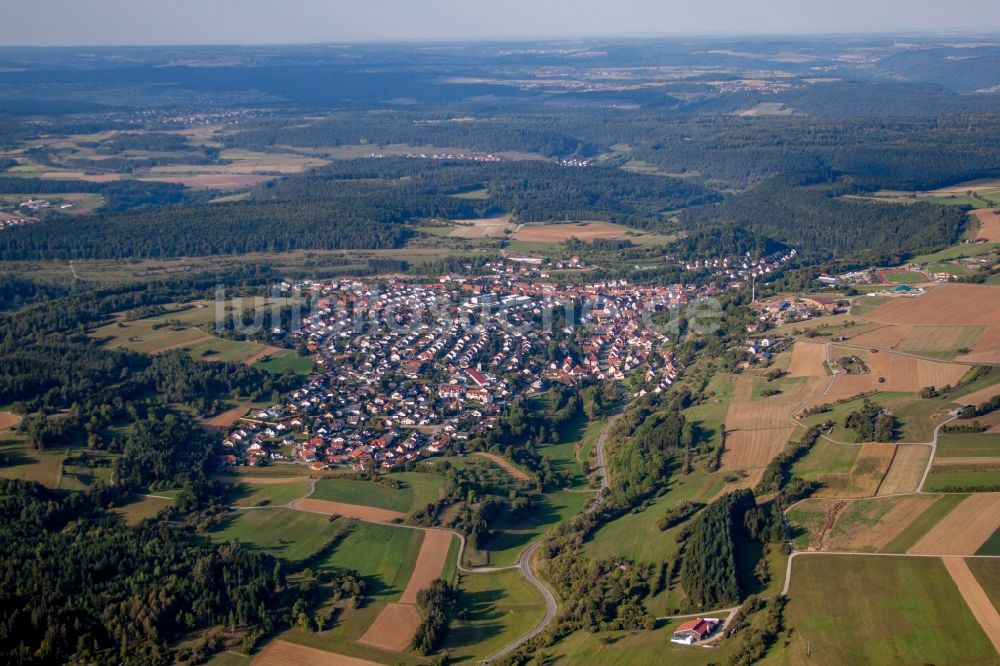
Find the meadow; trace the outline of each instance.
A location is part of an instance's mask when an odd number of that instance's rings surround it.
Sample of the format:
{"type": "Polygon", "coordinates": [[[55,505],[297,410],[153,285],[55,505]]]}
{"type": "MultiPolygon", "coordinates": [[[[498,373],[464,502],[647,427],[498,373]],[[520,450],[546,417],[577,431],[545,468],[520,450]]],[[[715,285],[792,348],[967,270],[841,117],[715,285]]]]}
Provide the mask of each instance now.
{"type": "Polygon", "coordinates": [[[439,499],[442,480],[438,475],[416,472],[385,474],[385,478],[398,482],[401,486],[397,489],[378,482],[347,479],[321,479],[316,482],[315,493],[309,498],[375,507],[405,513],[419,509],[439,499]]]}

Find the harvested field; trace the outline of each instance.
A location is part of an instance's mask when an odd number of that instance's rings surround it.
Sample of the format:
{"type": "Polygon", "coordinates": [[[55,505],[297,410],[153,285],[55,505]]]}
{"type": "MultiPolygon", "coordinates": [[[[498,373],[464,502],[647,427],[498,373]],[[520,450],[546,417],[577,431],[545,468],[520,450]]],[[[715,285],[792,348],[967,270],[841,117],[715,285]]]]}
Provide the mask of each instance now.
{"type": "Polygon", "coordinates": [[[909,298],[899,298],[879,307],[867,315],[867,319],[893,324],[938,325],[948,326],[965,325],[995,325],[1000,319],[1000,286],[961,284],[948,284],[929,290],[924,296],[909,298]]]}
{"type": "Polygon", "coordinates": [[[996,384],[955,399],[954,402],[963,405],[978,405],[991,399],[995,396],[1000,394],[1000,383],[996,384]]]}
{"type": "Polygon", "coordinates": [[[907,553],[931,555],[970,555],[975,553],[1000,526],[1000,493],[982,493],[969,496],[924,535],[907,553]]]}
{"type": "Polygon", "coordinates": [[[374,662],[334,653],[281,640],[275,639],[268,643],[251,663],[255,666],[382,666],[374,662]]]}
{"type": "Polygon", "coordinates": [[[500,456],[494,454],[483,452],[475,452],[474,455],[488,459],[502,468],[513,478],[520,481],[526,481],[530,479],[530,476],[522,470],[513,465],[510,461],[500,456]]]}
{"type": "Polygon", "coordinates": [[[411,643],[418,627],[421,622],[420,614],[415,605],[409,604],[389,604],[379,614],[371,625],[360,638],[358,642],[381,649],[397,652],[401,652],[407,649],[411,643]]]}
{"type": "Polygon", "coordinates": [[[871,330],[850,338],[851,344],[884,349],[894,349],[912,332],[912,326],[906,325],[890,325],[871,330]]]}
{"type": "Polygon", "coordinates": [[[451,237],[472,239],[483,238],[500,238],[505,236],[507,232],[514,228],[510,221],[510,215],[501,217],[463,220],[454,220],[455,228],[447,235],[451,237]]]}
{"type": "Polygon", "coordinates": [[[576,238],[582,241],[591,241],[601,238],[625,238],[629,233],[629,229],[621,226],[604,222],[582,222],[580,223],[548,224],[542,225],[523,225],[513,234],[512,238],[517,241],[549,243],[560,243],[572,237],[576,238]]]}
{"type": "Polygon", "coordinates": [[[984,327],[980,326],[913,326],[909,335],[899,343],[898,348],[903,351],[924,352],[947,352],[954,353],[959,349],[973,347],[984,332],[984,327]]]}
{"type": "Polygon", "coordinates": [[[878,489],[877,495],[887,495],[916,492],[930,456],[931,450],[929,446],[917,445],[899,445],[889,470],[878,489]]]}
{"type": "Polygon", "coordinates": [[[210,427],[227,427],[231,426],[240,418],[248,412],[248,407],[243,405],[232,408],[204,421],[203,425],[210,427]]]}
{"type": "Polygon", "coordinates": [[[979,228],[975,238],[985,240],[989,242],[1000,242],[1000,209],[979,209],[969,213],[978,220],[979,228]]]}
{"type": "Polygon", "coordinates": [[[824,363],[826,356],[826,345],[822,343],[811,343],[800,340],[795,342],[792,353],[792,357],[788,369],[788,374],[793,377],[825,376],[827,373],[824,367],[824,363]]]}
{"type": "Polygon", "coordinates": [[[966,561],[961,558],[943,558],[944,565],[951,576],[963,598],[996,650],[1000,654],[1000,614],[969,567],[966,561]]]}
{"type": "Polygon", "coordinates": [[[743,402],[750,401],[754,384],[754,376],[744,373],[737,375],[733,383],[733,394],[732,401],[737,402],[743,402]]]}
{"type": "MultiPolygon", "coordinates": [[[[979,468],[981,470],[1000,470],[1000,457],[990,456],[988,457],[936,457],[934,463],[934,471],[939,471],[958,470],[965,467],[979,468]]],[[[962,470],[965,471],[975,471],[973,470],[962,470]]]]}
{"type": "Polygon", "coordinates": [[[728,483],[718,490],[718,492],[708,500],[709,504],[724,495],[735,490],[742,489],[754,489],[760,482],[766,468],[763,466],[745,470],[746,475],[741,477],[738,481],[728,483]]]}
{"type": "Polygon", "coordinates": [[[0,413],[0,431],[8,430],[19,424],[22,418],[5,410],[0,413]]]}
{"type": "Polygon", "coordinates": [[[845,374],[837,375],[828,391],[829,395],[852,395],[873,390],[886,391],[913,392],[928,386],[937,386],[954,385],[967,373],[968,367],[964,365],[934,361],[888,352],[873,353],[869,351],[851,348],[850,352],[862,359],[870,369],[868,374],[849,375],[845,374]],[[884,378],[884,382],[879,382],[879,378],[884,378]]]}
{"type": "Polygon", "coordinates": [[[721,467],[725,471],[746,470],[766,466],[784,447],[794,427],[784,428],[738,431],[727,434],[726,446],[722,456],[721,467]]]}
{"type": "Polygon", "coordinates": [[[865,500],[850,503],[849,507],[841,513],[824,546],[823,550],[864,551],[877,552],[886,546],[935,502],[937,498],[919,495],[907,497],[865,500]]]}
{"type": "Polygon", "coordinates": [[[297,510],[328,515],[336,515],[354,518],[371,522],[386,523],[400,520],[405,517],[403,513],[372,507],[307,498],[295,501],[292,505],[297,510]]]}
{"type": "Polygon", "coordinates": [[[869,443],[861,446],[861,450],[850,472],[846,473],[830,473],[818,475],[817,480],[824,486],[813,496],[823,498],[865,498],[874,496],[887,473],[892,462],[897,447],[895,444],[869,443]]]}
{"type": "Polygon", "coordinates": [[[969,353],[956,357],[956,360],[972,363],[1000,364],[1000,326],[987,326],[969,353]]]}
{"type": "Polygon", "coordinates": [[[771,403],[758,401],[756,402],[732,402],[727,411],[725,425],[728,430],[744,430],[784,428],[789,424],[787,416],[794,406],[792,403],[782,402],[771,403]]]}
{"type": "Polygon", "coordinates": [[[418,591],[429,588],[433,580],[441,576],[453,537],[451,533],[438,530],[425,530],[423,539],[416,564],[406,587],[401,596],[399,602],[403,604],[416,604],[418,591]]]}
{"type": "Polygon", "coordinates": [[[246,365],[252,365],[260,361],[265,360],[274,356],[277,354],[289,351],[289,350],[272,346],[265,346],[265,347],[247,357],[242,361],[246,365]]]}

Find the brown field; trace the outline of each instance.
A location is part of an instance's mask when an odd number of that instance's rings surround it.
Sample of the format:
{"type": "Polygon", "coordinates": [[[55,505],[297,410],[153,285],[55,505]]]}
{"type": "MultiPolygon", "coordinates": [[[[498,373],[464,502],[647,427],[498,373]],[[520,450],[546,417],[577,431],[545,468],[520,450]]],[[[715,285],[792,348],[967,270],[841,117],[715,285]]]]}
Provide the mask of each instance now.
{"type": "Polygon", "coordinates": [[[979,471],[1000,470],[1000,457],[994,456],[971,456],[969,457],[936,457],[934,461],[933,471],[960,471],[964,472],[977,470],[962,469],[964,468],[973,467],[979,468],[979,471]]]}
{"type": "Polygon", "coordinates": [[[824,363],[826,356],[826,345],[822,343],[812,343],[799,340],[794,345],[791,360],[788,369],[788,374],[793,377],[826,376],[827,372],[824,367],[824,363]]]}
{"type": "Polygon", "coordinates": [[[708,501],[710,503],[730,492],[740,489],[752,489],[756,487],[762,479],[765,467],[759,467],[745,470],[746,476],[741,477],[738,481],[726,484],[708,501]]]}
{"type": "Polygon", "coordinates": [[[47,171],[42,174],[42,179],[62,179],[77,180],[100,183],[116,181],[121,179],[120,174],[87,174],[81,171],[47,171]]]}
{"type": "Polygon", "coordinates": [[[850,338],[850,344],[886,349],[892,349],[898,346],[912,331],[912,326],[906,325],[887,325],[861,334],[850,338]]]}
{"type": "Polygon", "coordinates": [[[736,431],[728,434],[726,440],[726,447],[722,455],[721,468],[726,471],[743,470],[766,466],[784,447],[794,427],[783,428],[741,431],[736,431]]]}
{"type": "Polygon", "coordinates": [[[337,515],[354,518],[371,522],[386,523],[404,519],[405,514],[385,509],[316,499],[299,499],[291,505],[298,510],[327,515],[337,515]]]}
{"type": "Polygon", "coordinates": [[[758,402],[731,402],[727,411],[725,425],[728,430],[746,430],[784,428],[789,424],[787,416],[794,406],[792,403],[778,402],[773,403],[757,401],[758,402]]]}
{"type": "Polygon", "coordinates": [[[896,444],[870,443],[861,445],[861,450],[850,472],[844,473],[829,473],[821,474],[816,478],[824,487],[815,493],[814,497],[825,498],[865,498],[875,496],[878,489],[889,469],[897,448],[896,444]]]}
{"type": "MultiPolygon", "coordinates": [[[[859,520],[847,526],[843,520],[838,521],[830,532],[830,536],[823,550],[880,550],[885,547],[935,502],[937,498],[930,496],[915,495],[900,499],[894,506],[872,522],[859,520]]],[[[877,503],[872,502],[872,508],[879,514],[877,503]]],[[[895,500],[878,500],[882,502],[895,500]]],[[[842,511],[840,518],[844,516],[842,511]]]]}
{"type": "Polygon", "coordinates": [[[754,383],[754,376],[744,373],[736,376],[733,383],[734,391],[732,401],[739,402],[746,402],[751,400],[752,391],[754,383]]]}
{"type": "Polygon", "coordinates": [[[933,361],[884,351],[875,353],[865,350],[851,348],[846,351],[863,359],[871,371],[867,374],[853,375],[837,375],[828,391],[832,395],[853,395],[872,390],[909,392],[916,391],[924,387],[954,385],[969,370],[966,365],[933,361]],[[880,377],[885,378],[884,382],[877,381],[880,377]]]}
{"type": "Polygon", "coordinates": [[[1000,318],[1000,286],[960,284],[947,284],[930,290],[922,296],[896,299],[877,308],[864,318],[893,324],[940,325],[956,326],[965,325],[996,325],[1000,318]]]}
{"type": "Polygon", "coordinates": [[[982,239],[991,242],[1000,242],[1000,209],[980,209],[969,213],[976,218],[979,224],[979,229],[975,239],[982,239]]]}
{"type": "Polygon", "coordinates": [[[421,622],[420,614],[415,605],[409,604],[389,604],[380,613],[357,642],[381,649],[397,652],[401,652],[407,649],[411,643],[418,627],[421,622]]]}
{"type": "Polygon", "coordinates": [[[270,346],[266,346],[243,360],[242,363],[248,366],[267,359],[277,354],[288,351],[287,349],[270,346]]]}
{"type": "Polygon", "coordinates": [[[583,241],[591,241],[601,238],[623,238],[630,232],[627,228],[604,222],[582,222],[580,223],[572,223],[537,225],[523,225],[512,236],[513,240],[529,242],[554,243],[559,243],[573,237],[583,241]]]}
{"type": "Polygon", "coordinates": [[[302,482],[306,477],[298,476],[281,477],[277,476],[258,476],[242,475],[238,476],[234,475],[218,474],[211,477],[212,479],[222,483],[233,484],[237,484],[244,483],[252,485],[277,485],[292,482],[302,482]]]}
{"type": "Polygon", "coordinates": [[[281,640],[275,639],[268,643],[251,663],[255,666],[382,666],[374,662],[334,653],[281,640]]]}
{"type": "Polygon", "coordinates": [[[228,427],[232,425],[241,417],[248,412],[248,408],[246,405],[241,405],[223,412],[203,422],[203,426],[214,427],[228,427]]]}
{"type": "Polygon", "coordinates": [[[0,431],[8,430],[19,424],[22,418],[5,410],[0,413],[0,431]]]}
{"type": "Polygon", "coordinates": [[[999,654],[1000,652],[1000,614],[963,558],[942,558],[943,563],[973,614],[999,654]]]}
{"type": "Polygon", "coordinates": [[[985,330],[981,327],[945,326],[913,326],[910,334],[897,345],[903,351],[930,351],[951,352],[963,347],[972,347],[985,330]]]}
{"type": "Polygon", "coordinates": [[[970,353],[957,357],[955,359],[973,363],[993,363],[1000,364],[1000,326],[995,325],[986,327],[983,333],[976,342],[970,353]]]}
{"type": "Polygon", "coordinates": [[[513,465],[510,461],[500,456],[494,454],[483,452],[475,452],[474,455],[488,459],[502,468],[514,479],[522,481],[530,480],[530,476],[522,470],[513,465]]]}
{"type": "Polygon", "coordinates": [[[991,399],[1000,393],[1000,383],[998,383],[960,397],[955,399],[954,402],[964,405],[978,405],[991,399]]]}
{"type": "Polygon", "coordinates": [[[877,492],[878,495],[887,495],[916,492],[929,459],[931,451],[930,447],[921,445],[899,445],[891,465],[877,492]]]}
{"type": "Polygon", "coordinates": [[[432,581],[440,576],[445,564],[453,536],[451,533],[438,530],[424,530],[424,536],[414,569],[399,602],[405,604],[415,604],[418,592],[429,587],[432,581]]]}
{"type": "Polygon", "coordinates": [[[239,174],[166,174],[159,176],[143,176],[138,179],[143,181],[177,183],[196,189],[208,189],[229,190],[246,188],[272,179],[274,176],[239,174]]]}
{"type": "Polygon", "coordinates": [[[930,555],[970,555],[975,553],[982,545],[1000,526],[1000,493],[980,493],[971,495],[963,501],[908,550],[907,553],[930,555]]]}

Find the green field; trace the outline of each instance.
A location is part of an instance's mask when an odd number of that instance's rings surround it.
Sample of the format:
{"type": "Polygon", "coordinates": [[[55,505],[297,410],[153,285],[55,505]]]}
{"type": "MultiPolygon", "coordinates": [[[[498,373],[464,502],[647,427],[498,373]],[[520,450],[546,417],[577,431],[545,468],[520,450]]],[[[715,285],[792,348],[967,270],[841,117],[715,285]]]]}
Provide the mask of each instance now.
{"type": "Polygon", "coordinates": [[[381,508],[406,513],[423,507],[439,499],[439,495],[442,479],[436,475],[417,472],[386,474],[384,478],[398,481],[401,486],[398,490],[374,481],[364,481],[348,479],[322,479],[317,481],[315,493],[310,498],[381,508]]]}
{"type": "Polygon", "coordinates": [[[851,471],[860,451],[860,447],[849,445],[837,444],[821,438],[817,441],[806,455],[793,464],[792,469],[794,475],[806,479],[814,479],[823,473],[846,473],[851,471]]]}
{"type": "Polygon", "coordinates": [[[983,471],[936,471],[933,466],[926,480],[923,490],[927,492],[948,491],[958,489],[970,492],[990,492],[1000,490],[1000,471],[987,470],[983,471]]]}
{"type": "Polygon", "coordinates": [[[242,483],[229,488],[228,499],[232,505],[246,507],[272,505],[283,505],[305,496],[309,491],[309,482],[305,480],[299,480],[291,476],[288,483],[266,484],[242,483]]]}
{"type": "Polygon", "coordinates": [[[939,437],[937,448],[937,457],[973,457],[1000,456],[1000,434],[980,433],[972,434],[944,434],[939,437]]]}
{"type": "Polygon", "coordinates": [[[966,196],[946,196],[942,197],[935,197],[928,200],[932,203],[940,205],[967,206],[975,209],[989,207],[986,202],[966,196]]]}
{"type": "Polygon", "coordinates": [[[286,353],[281,353],[271,357],[256,364],[256,367],[277,374],[282,374],[288,369],[298,375],[306,376],[311,373],[313,366],[313,361],[312,357],[302,356],[290,350],[286,353]]]}
{"type": "Polygon", "coordinates": [[[854,664],[987,664],[996,658],[996,652],[969,609],[940,560],[933,558],[922,558],[810,555],[797,557],[793,565],[791,586],[785,616],[790,635],[787,653],[773,663],[832,665],[854,664]]]}
{"type": "Polygon", "coordinates": [[[545,606],[540,594],[521,577],[519,571],[507,571],[489,574],[464,574],[459,577],[459,586],[461,593],[461,607],[467,611],[464,617],[453,621],[447,635],[443,649],[448,652],[453,663],[476,663],[528,631],[544,616],[545,606]]]}
{"type": "Polygon", "coordinates": [[[165,499],[158,497],[136,497],[134,500],[125,505],[115,509],[115,513],[119,514],[128,524],[135,524],[147,518],[153,517],[159,513],[163,509],[173,505],[173,501],[169,499],[165,499]]]}
{"type": "Polygon", "coordinates": [[[43,451],[37,451],[30,446],[23,437],[6,434],[0,436],[0,455],[7,459],[7,464],[0,467],[0,477],[18,479],[37,482],[51,488],[56,488],[60,481],[60,473],[62,462],[66,455],[66,449],[43,451]]]}
{"type": "Polygon", "coordinates": [[[995,607],[1000,611],[1000,559],[974,558],[968,558],[966,562],[995,607]]]}
{"type": "MultiPolygon", "coordinates": [[[[983,544],[975,553],[977,555],[981,555],[1000,556],[1000,529],[997,529],[983,544]]],[[[996,590],[1000,595],[1000,587],[996,590]]]]}
{"type": "MultiPolygon", "coordinates": [[[[366,596],[371,597],[376,601],[389,603],[398,599],[410,578],[424,535],[422,530],[353,521],[350,532],[338,542],[333,552],[319,560],[316,565],[316,569],[352,569],[358,571],[365,579],[367,586],[366,596]]],[[[338,519],[338,526],[347,519],[338,519]]]]}
{"type": "Polygon", "coordinates": [[[301,561],[312,555],[332,537],[335,530],[326,516],[282,508],[243,509],[211,531],[212,539],[219,542],[236,540],[266,550],[272,554],[291,561],[301,561]]]}
{"type": "Polygon", "coordinates": [[[904,553],[917,543],[929,530],[946,516],[959,504],[969,496],[965,494],[950,494],[940,496],[938,500],[920,515],[895,538],[880,551],[884,553],[904,553]]]}
{"type": "Polygon", "coordinates": [[[683,528],[683,524],[663,532],[659,531],[657,524],[667,510],[676,506],[685,500],[707,502],[723,488],[725,482],[721,473],[708,474],[697,466],[694,472],[688,476],[678,475],[672,480],[669,492],[657,498],[645,509],[631,512],[604,525],[593,534],[585,545],[585,552],[590,558],[600,559],[620,556],[636,562],[660,563],[677,551],[676,535],[683,528]]]}

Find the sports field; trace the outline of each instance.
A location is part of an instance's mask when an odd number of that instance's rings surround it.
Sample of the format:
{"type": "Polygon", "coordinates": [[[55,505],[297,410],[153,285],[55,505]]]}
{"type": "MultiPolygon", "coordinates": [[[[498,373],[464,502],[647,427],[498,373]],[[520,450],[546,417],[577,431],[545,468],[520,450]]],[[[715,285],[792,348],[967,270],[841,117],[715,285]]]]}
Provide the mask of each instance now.
{"type": "Polygon", "coordinates": [[[792,581],[785,616],[789,629],[787,655],[783,663],[838,666],[848,664],[984,664],[995,662],[997,655],[941,561],[935,558],[921,558],[836,555],[807,555],[795,557],[792,567],[792,581]]]}

